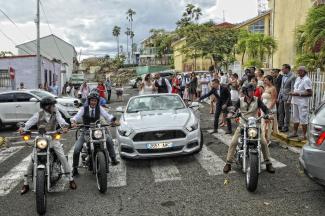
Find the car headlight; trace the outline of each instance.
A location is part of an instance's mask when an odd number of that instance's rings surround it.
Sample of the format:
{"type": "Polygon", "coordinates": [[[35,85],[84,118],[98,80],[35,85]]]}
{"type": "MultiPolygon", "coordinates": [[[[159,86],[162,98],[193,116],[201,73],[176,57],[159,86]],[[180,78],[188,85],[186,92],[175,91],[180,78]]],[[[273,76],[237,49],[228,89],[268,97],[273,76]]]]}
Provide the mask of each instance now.
{"type": "Polygon", "coordinates": [[[256,138],[258,133],[256,128],[249,128],[247,132],[248,133],[248,137],[251,138],[256,138]]]}
{"type": "Polygon", "coordinates": [[[94,132],[94,136],[97,140],[98,139],[102,138],[103,134],[104,133],[100,130],[95,130],[94,132]]]}
{"type": "Polygon", "coordinates": [[[197,122],[192,125],[190,125],[186,126],[186,129],[190,132],[197,130],[198,128],[199,123],[197,122]]]}
{"type": "Polygon", "coordinates": [[[47,147],[48,145],[48,141],[45,139],[38,139],[36,142],[36,144],[37,148],[42,149],[48,148],[47,147]]]}
{"type": "Polygon", "coordinates": [[[118,133],[122,136],[128,137],[129,136],[133,133],[133,130],[129,128],[119,127],[118,129],[118,133]]]}

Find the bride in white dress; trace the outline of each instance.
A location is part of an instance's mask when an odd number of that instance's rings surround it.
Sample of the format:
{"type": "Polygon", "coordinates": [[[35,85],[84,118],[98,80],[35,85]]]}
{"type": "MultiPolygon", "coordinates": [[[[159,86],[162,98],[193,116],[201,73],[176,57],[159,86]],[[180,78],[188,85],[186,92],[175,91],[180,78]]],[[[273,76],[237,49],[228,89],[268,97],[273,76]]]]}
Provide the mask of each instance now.
{"type": "Polygon", "coordinates": [[[152,94],[156,92],[156,88],[154,84],[154,83],[151,78],[151,74],[147,74],[144,79],[144,81],[140,84],[139,89],[139,95],[141,95],[152,94]]]}
{"type": "Polygon", "coordinates": [[[265,137],[268,144],[272,143],[271,142],[270,139],[272,131],[272,127],[274,133],[278,133],[278,125],[276,115],[277,110],[276,107],[277,91],[272,81],[273,80],[272,76],[268,75],[264,77],[264,86],[265,90],[262,95],[262,100],[265,105],[269,108],[270,112],[272,112],[271,118],[270,120],[266,120],[262,119],[262,126],[264,127],[265,133],[265,137]]]}

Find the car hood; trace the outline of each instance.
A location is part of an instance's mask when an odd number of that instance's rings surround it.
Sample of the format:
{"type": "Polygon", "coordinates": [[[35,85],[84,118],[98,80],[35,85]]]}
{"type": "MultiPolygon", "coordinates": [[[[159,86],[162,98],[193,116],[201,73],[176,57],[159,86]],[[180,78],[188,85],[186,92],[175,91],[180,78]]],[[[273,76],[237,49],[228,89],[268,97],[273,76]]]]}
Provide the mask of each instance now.
{"type": "Polygon", "coordinates": [[[156,128],[177,127],[181,127],[185,126],[188,121],[193,116],[192,112],[187,109],[182,109],[178,110],[174,110],[152,111],[146,111],[135,113],[125,113],[123,116],[123,120],[126,125],[131,128],[135,130],[139,129],[156,128]]]}

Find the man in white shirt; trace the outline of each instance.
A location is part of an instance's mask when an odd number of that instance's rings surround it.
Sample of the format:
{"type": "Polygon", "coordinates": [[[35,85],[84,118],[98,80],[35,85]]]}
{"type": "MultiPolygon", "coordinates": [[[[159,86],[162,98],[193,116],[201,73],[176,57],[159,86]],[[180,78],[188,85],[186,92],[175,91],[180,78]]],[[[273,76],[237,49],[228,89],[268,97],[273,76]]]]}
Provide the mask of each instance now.
{"type": "Polygon", "coordinates": [[[209,86],[208,85],[210,81],[207,77],[207,76],[205,73],[202,78],[200,80],[201,85],[202,89],[202,95],[204,95],[208,94],[209,90],[209,86]]]}
{"type": "Polygon", "coordinates": [[[294,129],[293,134],[290,135],[289,138],[297,137],[299,135],[297,134],[298,130],[299,124],[301,124],[303,131],[303,138],[305,141],[306,137],[306,135],[308,122],[309,108],[308,110],[309,104],[309,99],[312,95],[312,83],[310,79],[307,75],[306,67],[302,66],[301,65],[298,69],[298,73],[299,77],[297,77],[295,81],[294,86],[293,92],[292,92],[288,94],[292,96],[291,104],[292,102],[294,129]]]}
{"type": "MultiPolygon", "coordinates": [[[[71,120],[72,127],[77,127],[77,122],[82,121],[84,125],[89,125],[99,120],[101,116],[109,123],[118,124],[115,117],[104,110],[105,109],[98,104],[100,99],[99,94],[95,92],[91,92],[88,97],[89,102],[86,106],[82,107],[79,111],[71,120]]],[[[79,174],[78,169],[80,153],[85,142],[84,134],[82,132],[75,144],[73,158],[73,176],[78,176],[79,174]]],[[[109,136],[107,136],[106,144],[109,155],[113,166],[118,165],[119,163],[116,158],[116,154],[114,148],[114,144],[112,138],[109,136]]]]}
{"type": "Polygon", "coordinates": [[[220,80],[220,84],[222,85],[226,85],[227,83],[227,76],[222,72],[220,72],[220,77],[221,75],[220,80]]]}

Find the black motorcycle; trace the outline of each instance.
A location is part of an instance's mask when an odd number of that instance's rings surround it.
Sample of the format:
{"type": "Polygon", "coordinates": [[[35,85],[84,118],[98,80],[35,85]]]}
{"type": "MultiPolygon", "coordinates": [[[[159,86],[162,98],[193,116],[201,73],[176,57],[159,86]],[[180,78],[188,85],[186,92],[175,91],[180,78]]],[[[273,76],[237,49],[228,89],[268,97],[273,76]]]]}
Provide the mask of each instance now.
{"type": "Polygon", "coordinates": [[[26,143],[31,140],[33,133],[37,136],[34,138],[33,147],[32,159],[33,163],[33,173],[32,177],[33,181],[33,187],[36,194],[36,204],[37,212],[41,215],[45,214],[46,210],[46,192],[55,192],[51,190],[55,185],[61,178],[64,173],[62,172],[61,163],[54,151],[50,146],[51,140],[60,140],[62,132],[61,130],[48,132],[41,126],[37,132],[26,131],[20,135],[22,135],[23,139],[26,143]]]}
{"type": "Polygon", "coordinates": [[[97,185],[98,189],[101,193],[105,193],[107,190],[107,173],[109,173],[109,157],[107,149],[106,142],[107,136],[110,136],[110,134],[106,127],[114,125],[110,124],[101,124],[98,120],[96,123],[92,123],[89,125],[79,125],[76,134],[76,140],[80,130],[84,136],[85,142],[83,148],[81,152],[82,164],[85,166],[96,175],[97,185]]]}

